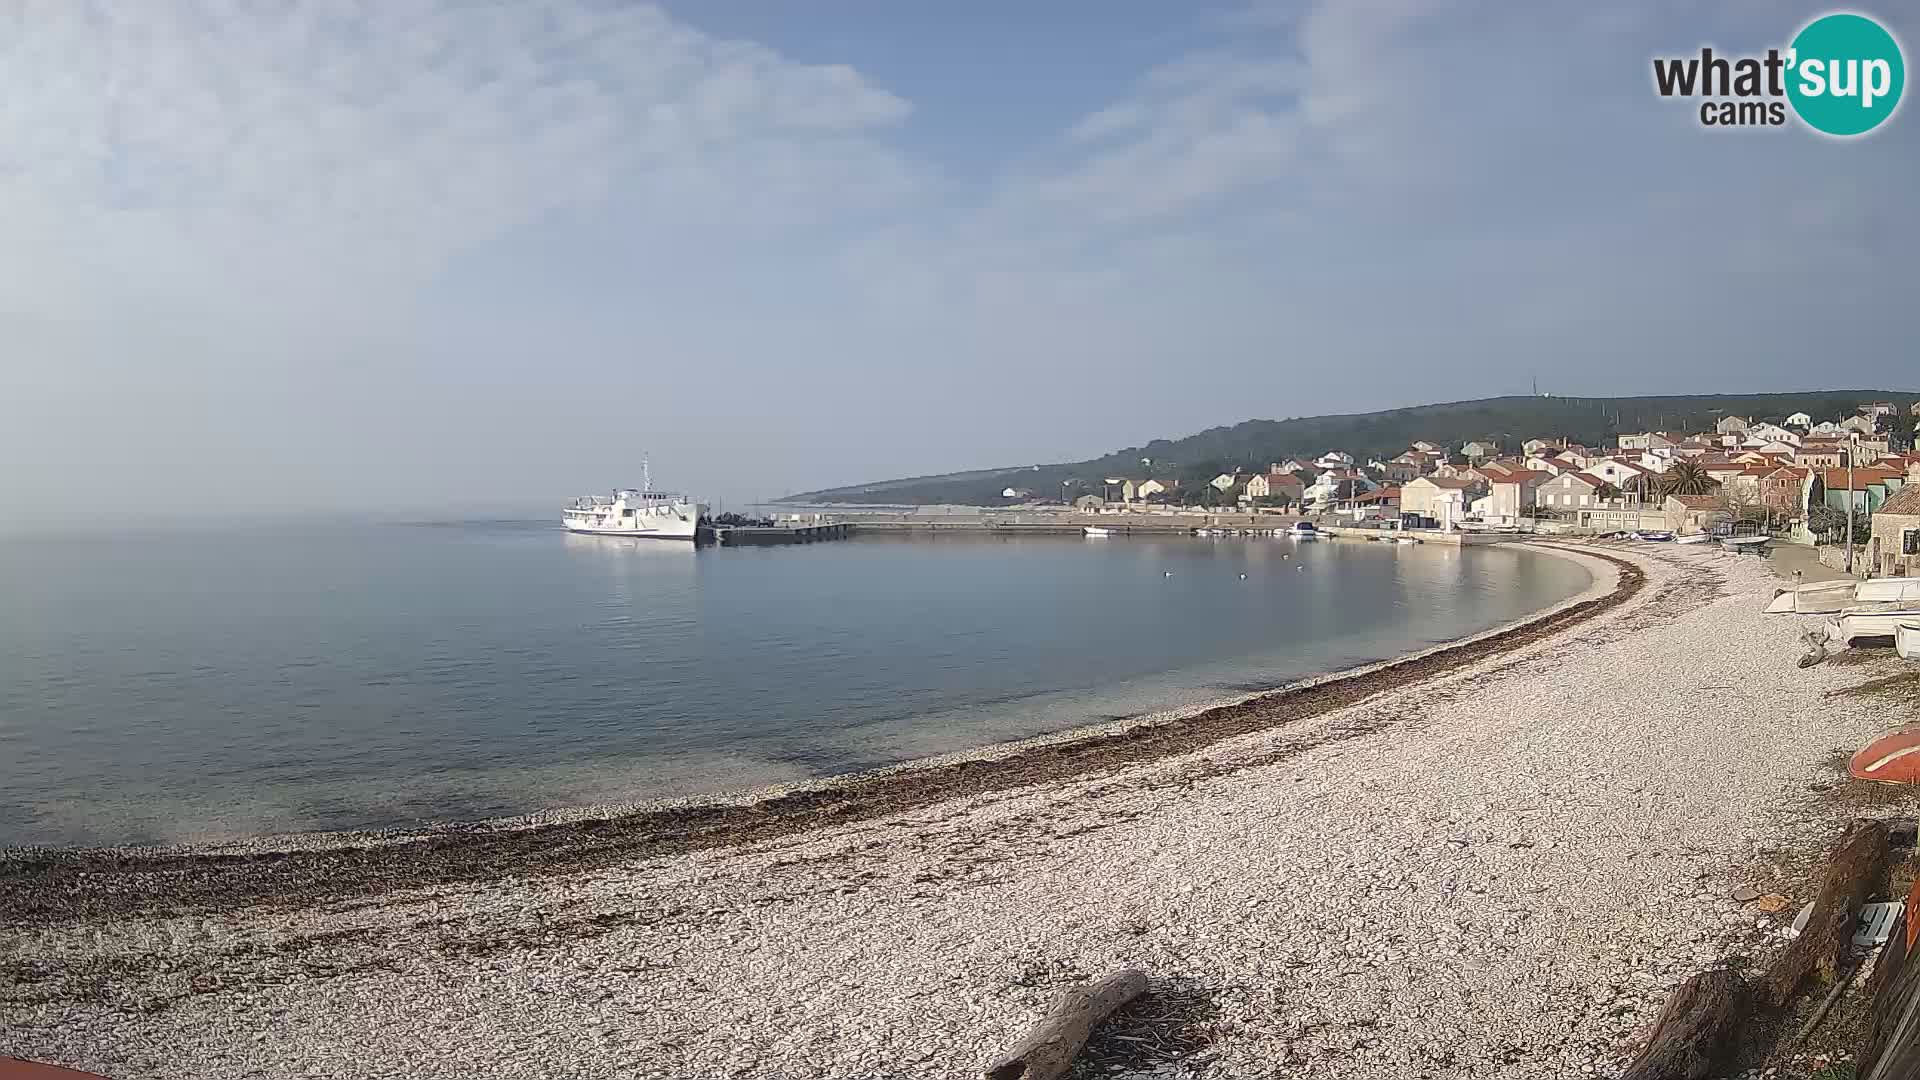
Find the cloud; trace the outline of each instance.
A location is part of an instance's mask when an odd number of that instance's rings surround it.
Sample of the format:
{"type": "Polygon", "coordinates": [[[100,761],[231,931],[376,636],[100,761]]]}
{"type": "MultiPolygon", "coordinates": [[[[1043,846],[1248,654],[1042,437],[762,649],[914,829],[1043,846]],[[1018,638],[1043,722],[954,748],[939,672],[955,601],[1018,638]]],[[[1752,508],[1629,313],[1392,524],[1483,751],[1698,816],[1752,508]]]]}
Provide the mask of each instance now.
{"type": "Polygon", "coordinates": [[[589,0],[512,0],[454,5],[408,1],[264,4],[163,2],[90,6],[53,0],[19,7],[0,43],[0,229],[12,239],[0,265],[6,294],[68,311],[99,303],[101,288],[151,289],[172,302],[277,284],[289,290],[370,277],[384,286],[420,282],[458,255],[551,214],[621,199],[638,216],[664,225],[724,221],[774,225],[823,219],[910,191],[913,171],[872,136],[906,119],[910,106],[845,66],[798,64],[761,45],[713,39],[647,6],[589,0]]]}

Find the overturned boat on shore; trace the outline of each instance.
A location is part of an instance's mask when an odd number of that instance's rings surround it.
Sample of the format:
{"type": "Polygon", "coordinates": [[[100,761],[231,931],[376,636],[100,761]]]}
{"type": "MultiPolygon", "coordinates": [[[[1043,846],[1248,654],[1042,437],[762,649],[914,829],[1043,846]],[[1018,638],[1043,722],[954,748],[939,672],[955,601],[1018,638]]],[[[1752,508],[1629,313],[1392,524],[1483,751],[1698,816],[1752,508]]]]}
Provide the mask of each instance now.
{"type": "Polygon", "coordinates": [[[1856,582],[1849,580],[1810,583],[1777,589],[1773,598],[1765,609],[1766,613],[1787,614],[1835,614],[1856,601],[1855,590],[1856,582]]]}
{"type": "Polygon", "coordinates": [[[1850,647],[1861,638],[1896,638],[1901,624],[1920,621],[1920,603],[1900,602],[1856,604],[1846,607],[1826,623],[1826,636],[1829,641],[1850,647]]]}

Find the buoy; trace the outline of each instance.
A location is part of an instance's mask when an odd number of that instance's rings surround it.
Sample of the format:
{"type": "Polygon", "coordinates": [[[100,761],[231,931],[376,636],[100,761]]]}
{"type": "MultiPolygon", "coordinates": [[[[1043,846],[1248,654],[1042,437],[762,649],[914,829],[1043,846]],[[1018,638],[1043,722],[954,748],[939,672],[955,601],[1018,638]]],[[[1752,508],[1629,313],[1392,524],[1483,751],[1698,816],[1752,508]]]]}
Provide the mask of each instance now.
{"type": "Polygon", "coordinates": [[[1163,571],[1163,576],[1169,578],[1173,576],[1170,570],[1166,571],[1163,571]]]}
{"type": "Polygon", "coordinates": [[[1296,571],[1300,572],[1304,572],[1304,567],[1296,566],[1296,571]]]}
{"type": "Polygon", "coordinates": [[[1243,572],[1239,574],[1240,580],[1246,580],[1247,574],[1243,572]]]}

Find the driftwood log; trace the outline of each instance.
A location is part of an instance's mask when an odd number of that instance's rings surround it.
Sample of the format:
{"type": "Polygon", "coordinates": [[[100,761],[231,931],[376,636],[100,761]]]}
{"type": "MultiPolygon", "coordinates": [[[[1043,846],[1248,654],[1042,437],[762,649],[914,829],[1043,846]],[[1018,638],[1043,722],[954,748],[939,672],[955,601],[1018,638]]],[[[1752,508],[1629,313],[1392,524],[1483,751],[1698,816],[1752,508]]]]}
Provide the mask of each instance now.
{"type": "Polygon", "coordinates": [[[985,1069],[986,1080],[1057,1080],[1065,1075],[1097,1024],[1147,990],[1147,975],[1136,969],[1124,969],[1085,985],[1064,989],[1047,1013],[1018,1043],[996,1058],[985,1069]]]}
{"type": "Polygon", "coordinates": [[[1747,1011],[1748,990],[1740,976],[1729,970],[1713,970],[1694,975],[1678,987],[1659,1015],[1648,1044],[1628,1068],[1620,1080],[1701,1080],[1715,1072],[1733,1022],[1747,1011]]]}
{"type": "Polygon", "coordinates": [[[1726,1069],[1723,1059],[1732,1031],[1755,1013],[1778,1011],[1811,974],[1835,982],[1850,948],[1859,909],[1878,884],[1886,864],[1889,834],[1885,822],[1855,822],[1834,849],[1805,928],[1762,975],[1751,984],[1732,971],[1704,971],[1681,984],[1663,1009],[1643,1050],[1634,1060],[1620,1080],[1698,1080],[1726,1069]]]}
{"type": "Polygon", "coordinates": [[[1856,930],[1858,912],[1883,876],[1888,850],[1888,831],[1885,821],[1857,821],[1835,849],[1829,861],[1826,875],[1803,930],[1769,967],[1757,990],[1770,1006],[1779,1007],[1789,1000],[1811,975],[1827,984],[1838,978],[1856,930]]]}

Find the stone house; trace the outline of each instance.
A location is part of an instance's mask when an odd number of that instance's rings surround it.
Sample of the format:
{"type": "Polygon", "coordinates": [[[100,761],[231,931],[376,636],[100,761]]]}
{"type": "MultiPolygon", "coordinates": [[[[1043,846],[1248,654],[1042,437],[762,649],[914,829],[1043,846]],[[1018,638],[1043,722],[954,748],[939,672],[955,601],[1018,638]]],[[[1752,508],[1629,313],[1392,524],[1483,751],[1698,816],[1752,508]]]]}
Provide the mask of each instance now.
{"type": "Polygon", "coordinates": [[[1887,499],[1873,516],[1871,537],[1868,546],[1868,564],[1876,574],[1883,577],[1904,576],[1920,576],[1920,486],[1909,485],[1887,499]]]}
{"type": "Polygon", "coordinates": [[[1668,495],[1660,507],[1666,515],[1672,531],[1679,533],[1692,533],[1705,531],[1714,524],[1729,517],[1725,501],[1718,495],[1668,495]]]}

